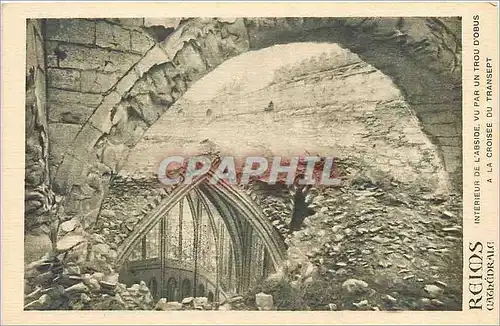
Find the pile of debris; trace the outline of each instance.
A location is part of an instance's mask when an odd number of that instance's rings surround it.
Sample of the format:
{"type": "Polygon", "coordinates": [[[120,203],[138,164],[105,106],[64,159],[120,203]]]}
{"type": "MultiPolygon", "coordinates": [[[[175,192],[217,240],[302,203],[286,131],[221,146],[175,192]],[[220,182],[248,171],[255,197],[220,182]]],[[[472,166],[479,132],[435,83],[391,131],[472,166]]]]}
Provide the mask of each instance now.
{"type": "Polygon", "coordinates": [[[37,261],[25,266],[25,310],[153,310],[153,299],[149,289],[143,281],[128,288],[123,284],[118,282],[119,274],[111,270],[107,273],[84,270],[75,262],[65,261],[65,255],[49,253],[37,261]]]}
{"type": "Polygon", "coordinates": [[[162,298],[156,303],[155,310],[163,311],[186,310],[214,310],[214,305],[208,301],[208,297],[186,297],[180,302],[174,301],[168,302],[166,298],[162,298]]]}

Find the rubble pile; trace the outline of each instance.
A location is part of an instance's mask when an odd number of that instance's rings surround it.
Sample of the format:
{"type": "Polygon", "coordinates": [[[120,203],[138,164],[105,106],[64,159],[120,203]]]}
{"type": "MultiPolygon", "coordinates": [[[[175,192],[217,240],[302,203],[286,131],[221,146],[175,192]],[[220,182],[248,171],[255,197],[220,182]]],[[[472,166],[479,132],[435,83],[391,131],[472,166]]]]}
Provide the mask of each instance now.
{"type": "Polygon", "coordinates": [[[291,231],[290,227],[293,205],[292,194],[288,187],[279,184],[277,185],[270,185],[257,181],[253,181],[243,189],[250,198],[252,200],[261,207],[264,214],[284,239],[288,238],[291,231]]]}
{"type": "Polygon", "coordinates": [[[310,309],[340,310],[461,310],[462,249],[462,204],[460,195],[438,195],[424,189],[415,189],[390,181],[379,183],[368,180],[353,178],[352,182],[339,188],[326,188],[312,200],[316,213],[306,218],[302,229],[293,233],[286,241],[288,246],[288,260],[285,265],[285,274],[292,286],[305,294],[318,284],[319,292],[311,297],[312,302],[306,303],[310,309]],[[327,297],[319,294],[330,293],[327,297]]]}
{"type": "Polygon", "coordinates": [[[73,261],[67,261],[67,253],[57,255],[49,253],[37,261],[25,266],[25,285],[24,292],[25,310],[151,310],[153,306],[153,298],[145,283],[135,284],[128,288],[123,284],[118,282],[119,275],[110,268],[108,273],[96,272],[87,267],[81,267],[73,261]]]}
{"type": "Polygon", "coordinates": [[[156,178],[121,176],[117,176],[113,182],[113,187],[110,188],[110,195],[106,197],[99,216],[93,228],[93,233],[97,233],[103,236],[104,243],[107,243],[114,251],[134,229],[135,225],[161,202],[173,190],[162,187],[156,178]]]}

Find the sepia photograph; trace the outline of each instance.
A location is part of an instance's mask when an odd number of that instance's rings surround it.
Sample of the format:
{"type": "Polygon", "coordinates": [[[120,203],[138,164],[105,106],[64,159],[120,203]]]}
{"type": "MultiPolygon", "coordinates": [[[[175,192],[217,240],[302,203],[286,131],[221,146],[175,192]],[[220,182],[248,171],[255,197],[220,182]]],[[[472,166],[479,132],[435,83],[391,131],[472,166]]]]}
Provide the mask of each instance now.
{"type": "Polygon", "coordinates": [[[38,18],[26,19],[24,229],[24,310],[287,311],[462,311],[463,282],[462,47],[462,17],[228,17],[106,18],[38,18]]]}

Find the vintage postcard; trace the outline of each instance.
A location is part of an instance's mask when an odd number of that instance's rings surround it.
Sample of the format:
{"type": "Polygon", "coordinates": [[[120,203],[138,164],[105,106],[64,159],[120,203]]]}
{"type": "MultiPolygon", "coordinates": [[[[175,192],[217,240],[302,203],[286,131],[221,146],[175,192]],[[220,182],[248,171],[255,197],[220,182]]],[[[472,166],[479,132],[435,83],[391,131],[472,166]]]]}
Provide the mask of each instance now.
{"type": "Polygon", "coordinates": [[[18,324],[499,324],[498,218],[498,2],[328,3],[135,3],[129,2],[61,3],[2,3],[2,324],[18,324]]]}

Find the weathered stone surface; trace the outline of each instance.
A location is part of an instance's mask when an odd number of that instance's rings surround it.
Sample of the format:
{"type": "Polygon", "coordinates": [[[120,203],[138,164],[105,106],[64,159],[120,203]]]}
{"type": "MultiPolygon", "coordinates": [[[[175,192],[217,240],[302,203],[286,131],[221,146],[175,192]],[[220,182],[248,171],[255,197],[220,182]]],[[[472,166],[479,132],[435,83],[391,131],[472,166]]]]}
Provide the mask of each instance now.
{"type": "Polygon", "coordinates": [[[131,49],[131,44],[130,31],[120,26],[115,24],[111,24],[105,21],[98,21],[96,24],[96,45],[102,47],[126,51],[131,49]]]}
{"type": "Polygon", "coordinates": [[[133,67],[138,77],[140,77],[145,73],[151,69],[154,65],[158,65],[169,61],[170,58],[164,50],[159,46],[155,46],[148,50],[147,53],[141,59],[137,61],[137,64],[133,67]]]}
{"type": "Polygon", "coordinates": [[[361,280],[353,279],[347,279],[342,285],[342,289],[348,293],[350,294],[361,293],[365,292],[368,288],[368,284],[365,282],[361,280]]]}
{"type": "MultiPolygon", "coordinates": [[[[60,191],[68,193],[67,203],[65,209],[66,214],[71,215],[80,214],[82,226],[85,229],[92,225],[95,221],[108,183],[110,178],[110,171],[108,167],[98,163],[94,165],[84,165],[79,172],[72,173],[68,173],[72,186],[66,185],[61,185],[66,187],[60,191]]],[[[58,174],[64,167],[63,165],[58,171],[58,174]]],[[[67,163],[65,158],[63,164],[67,163]]],[[[69,154],[65,157],[71,157],[69,154]]]]}
{"type": "Polygon", "coordinates": [[[193,308],[196,309],[201,309],[201,310],[205,309],[208,305],[208,298],[206,297],[195,297],[193,300],[193,308]]]}
{"type": "Polygon", "coordinates": [[[185,297],[187,298],[183,298],[181,302],[182,304],[187,305],[192,303],[194,299],[193,297],[185,297]]]}
{"type": "Polygon", "coordinates": [[[48,125],[49,129],[49,140],[51,145],[50,150],[50,160],[51,164],[58,165],[61,163],[67,150],[71,148],[71,144],[73,140],[81,129],[81,126],[77,124],[61,123],[51,123],[48,125]]]}
{"type": "Polygon", "coordinates": [[[442,146],[447,146],[451,147],[456,148],[456,151],[458,151],[458,149],[462,147],[462,137],[460,136],[452,136],[450,137],[438,137],[438,143],[442,146]]]}
{"type": "Polygon", "coordinates": [[[81,71],[81,91],[87,93],[104,93],[110,90],[117,82],[121,76],[121,72],[106,73],[98,71],[92,70],[81,71]]]}
{"type": "Polygon", "coordinates": [[[96,22],[84,19],[47,19],[45,24],[46,28],[45,35],[48,40],[53,40],[76,43],[87,44],[93,44],[95,36],[95,23],[96,22]]]}
{"type": "Polygon", "coordinates": [[[75,146],[72,146],[70,151],[74,157],[79,158],[84,161],[87,161],[90,153],[91,153],[94,147],[102,135],[101,131],[92,125],[88,123],[82,127],[75,140],[75,146]]]}
{"type": "Polygon", "coordinates": [[[183,310],[183,304],[178,302],[167,302],[167,299],[163,298],[156,303],[155,310],[164,311],[170,311],[183,310]]]}
{"type": "Polygon", "coordinates": [[[92,94],[76,92],[56,89],[48,89],[47,93],[48,95],[48,101],[51,103],[67,103],[82,104],[90,107],[94,106],[97,107],[102,100],[102,96],[98,94],[92,94]]]}
{"type": "Polygon", "coordinates": [[[33,20],[29,20],[27,24],[26,47],[26,70],[27,68],[26,74],[29,74],[29,67],[38,67],[43,70],[45,70],[45,56],[44,43],[41,36],[40,26],[33,20]]]}
{"type": "Polygon", "coordinates": [[[119,94],[123,96],[125,96],[138,80],[138,77],[136,72],[135,71],[131,71],[126,74],[120,78],[115,87],[115,91],[119,94]]]}
{"type": "Polygon", "coordinates": [[[70,44],[62,43],[57,46],[57,51],[63,54],[64,59],[59,59],[59,67],[66,68],[70,68],[88,70],[96,70],[108,72],[116,72],[118,71],[123,73],[129,70],[132,65],[140,59],[140,55],[129,53],[127,53],[99,48],[87,47],[75,44],[70,44]]]}
{"type": "Polygon", "coordinates": [[[45,43],[45,51],[46,49],[45,57],[46,65],[49,67],[59,67],[59,57],[63,54],[58,51],[59,42],[57,41],[53,41],[45,40],[44,45],[45,43]]]}
{"type": "Polygon", "coordinates": [[[53,188],[56,193],[62,195],[66,194],[73,183],[80,179],[86,166],[86,164],[78,160],[70,155],[65,155],[63,160],[58,167],[57,173],[54,177],[53,182],[53,188]]]}
{"type": "Polygon", "coordinates": [[[121,95],[115,91],[112,91],[104,97],[102,102],[89,120],[91,125],[100,130],[104,133],[109,133],[113,124],[113,120],[119,120],[121,116],[120,114],[115,116],[116,111],[115,108],[121,99],[121,95]]]}
{"type": "Polygon", "coordinates": [[[46,68],[45,63],[45,54],[44,43],[40,35],[42,35],[40,31],[36,29],[37,33],[35,35],[35,48],[37,57],[38,67],[45,71],[46,68]]]}
{"type": "Polygon", "coordinates": [[[75,229],[79,224],[78,218],[73,218],[73,219],[63,222],[60,226],[60,230],[67,233],[68,232],[75,230],[75,229]]]}
{"type": "Polygon", "coordinates": [[[47,74],[48,86],[51,87],[70,90],[76,91],[80,91],[80,71],[71,69],[64,69],[50,68],[47,70],[48,76],[47,74]]]}
{"type": "Polygon", "coordinates": [[[57,245],[57,250],[60,251],[65,251],[83,242],[85,242],[85,238],[81,235],[73,234],[69,234],[58,240],[57,245]]]}
{"type": "Polygon", "coordinates": [[[24,260],[27,262],[32,262],[41,258],[44,254],[52,249],[52,242],[47,234],[33,235],[28,234],[24,236],[24,260]]]}
{"type": "MultiPolygon", "coordinates": [[[[460,173],[461,173],[460,170],[462,166],[461,161],[461,153],[457,149],[455,146],[448,146],[442,145],[441,147],[443,158],[444,156],[444,161],[446,168],[447,171],[451,173],[458,171],[460,173]]],[[[456,176],[458,177],[462,174],[459,174],[456,176]]]]}
{"type": "Polygon", "coordinates": [[[458,125],[454,123],[439,124],[441,123],[431,123],[433,124],[429,124],[425,125],[424,129],[431,134],[440,137],[440,136],[445,137],[461,136],[460,135],[462,130],[458,128],[457,129],[458,125]]]}
{"type": "Polygon", "coordinates": [[[436,285],[428,284],[429,285],[425,285],[424,289],[426,293],[427,293],[429,298],[437,298],[443,294],[444,290],[436,285]]]}
{"type": "Polygon", "coordinates": [[[154,41],[145,34],[145,33],[137,31],[131,31],[131,49],[136,52],[143,53],[144,53],[148,50],[154,45],[154,41]]]}
{"type": "Polygon", "coordinates": [[[207,69],[205,62],[200,52],[197,51],[191,44],[187,44],[178,53],[176,57],[176,65],[186,67],[185,72],[189,79],[193,82],[200,78],[204,74],[206,73],[207,69]]]}
{"type": "Polygon", "coordinates": [[[93,113],[95,109],[95,107],[84,105],[83,104],[67,103],[50,102],[48,105],[48,115],[49,122],[83,125],[93,113]]]}
{"type": "Polygon", "coordinates": [[[269,294],[264,293],[260,292],[262,293],[257,293],[255,296],[255,300],[257,307],[258,305],[259,310],[266,311],[272,310],[274,309],[273,296],[269,294]]]}

